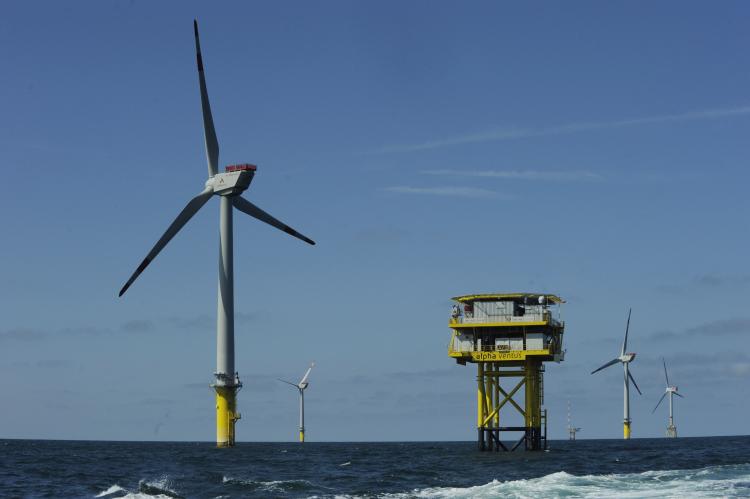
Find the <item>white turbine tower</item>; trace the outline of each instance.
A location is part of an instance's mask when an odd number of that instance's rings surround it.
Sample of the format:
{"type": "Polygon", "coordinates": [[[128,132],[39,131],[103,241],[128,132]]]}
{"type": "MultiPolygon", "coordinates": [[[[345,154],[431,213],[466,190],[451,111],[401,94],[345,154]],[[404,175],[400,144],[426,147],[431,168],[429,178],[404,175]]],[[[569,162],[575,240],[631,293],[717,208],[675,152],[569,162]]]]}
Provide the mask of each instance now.
{"type": "Polygon", "coordinates": [[[313,241],[270,215],[240,195],[250,185],[257,167],[248,164],[228,166],[225,172],[218,172],[219,148],[209,102],[200,47],[197,21],[194,21],[196,52],[208,168],[208,177],[202,192],[189,201],[137,268],[120,291],[119,296],[123,295],[136,279],[189,220],[214,196],[220,196],[220,228],[217,333],[217,364],[214,387],[216,394],[217,424],[217,446],[222,447],[234,446],[234,422],[240,417],[236,410],[236,392],[242,386],[235,368],[234,341],[233,251],[233,208],[313,245],[313,241]]]}
{"type": "Polygon", "coordinates": [[[683,398],[685,397],[678,392],[678,386],[670,386],[667,371],[666,363],[663,357],[663,362],[666,386],[665,391],[657,404],[651,413],[653,414],[667,395],[669,395],[669,413],[668,424],[666,432],[666,436],[672,438],[677,437],[677,432],[673,417],[673,394],[683,398]]]}
{"type": "Polygon", "coordinates": [[[618,363],[622,363],[624,370],[624,424],[623,431],[624,439],[630,439],[631,430],[630,425],[631,421],[630,417],[629,402],[629,382],[632,382],[639,394],[642,394],[629,370],[629,364],[636,358],[636,353],[626,353],[629,327],[629,325],[632,309],[630,309],[628,316],[624,341],[622,347],[620,356],[603,365],[590,373],[593,374],[601,370],[618,363]]]}
{"type": "Polygon", "coordinates": [[[302,378],[299,383],[295,383],[279,378],[278,380],[288,384],[298,389],[300,397],[299,419],[299,438],[300,442],[305,442],[304,409],[304,391],[308,388],[309,384],[307,380],[314,365],[313,361],[302,378]]]}

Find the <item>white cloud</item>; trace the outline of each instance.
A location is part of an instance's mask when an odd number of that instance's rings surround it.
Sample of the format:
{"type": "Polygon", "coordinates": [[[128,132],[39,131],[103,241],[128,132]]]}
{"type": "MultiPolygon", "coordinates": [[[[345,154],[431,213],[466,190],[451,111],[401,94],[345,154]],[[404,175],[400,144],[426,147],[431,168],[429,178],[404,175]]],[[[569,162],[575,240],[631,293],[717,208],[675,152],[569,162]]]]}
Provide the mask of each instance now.
{"type": "Polygon", "coordinates": [[[591,181],[600,180],[604,177],[596,173],[585,171],[548,171],[526,170],[481,170],[467,171],[443,169],[441,170],[425,170],[420,173],[432,175],[470,177],[491,178],[516,179],[523,180],[559,181],[591,181]]]}
{"type": "Polygon", "coordinates": [[[429,195],[442,196],[467,197],[481,198],[494,197],[500,197],[493,191],[480,188],[454,186],[440,187],[423,187],[401,186],[394,186],[385,188],[386,191],[395,193],[404,194],[429,195]]]}
{"type": "Polygon", "coordinates": [[[697,111],[667,115],[660,115],[631,119],[602,122],[585,122],[565,124],[551,127],[533,128],[503,128],[445,138],[414,144],[387,145],[373,151],[375,153],[408,152],[425,150],[461,144],[510,140],[524,138],[574,133],[588,131],[649,124],[703,120],[746,115],[750,114],[750,106],[740,106],[742,107],[697,111]]]}

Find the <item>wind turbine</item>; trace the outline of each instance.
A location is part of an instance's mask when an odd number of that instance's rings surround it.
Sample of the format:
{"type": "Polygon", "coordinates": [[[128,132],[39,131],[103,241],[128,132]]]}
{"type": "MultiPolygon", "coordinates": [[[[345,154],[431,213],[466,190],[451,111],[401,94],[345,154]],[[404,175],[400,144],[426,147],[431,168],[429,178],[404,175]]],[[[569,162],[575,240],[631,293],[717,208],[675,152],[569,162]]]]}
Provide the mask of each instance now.
{"type": "Polygon", "coordinates": [[[208,178],[202,191],[189,201],[157,242],[119,292],[119,296],[123,295],[138,277],[188,221],[214,196],[220,196],[220,230],[217,329],[217,365],[213,387],[216,392],[217,426],[217,447],[234,446],[234,424],[240,417],[236,410],[236,393],[242,385],[235,369],[234,341],[233,250],[233,208],[313,245],[315,242],[283,223],[240,195],[250,184],[256,171],[256,166],[247,164],[227,166],[225,172],[218,172],[219,147],[209,102],[200,47],[197,21],[194,21],[196,52],[208,170],[208,178]]]}
{"type": "Polygon", "coordinates": [[[663,357],[664,372],[665,376],[666,388],[662,396],[652,412],[653,415],[668,393],[669,396],[669,414],[668,425],[666,433],[667,437],[673,438],[677,437],[677,432],[675,424],[674,426],[673,413],[673,394],[683,398],[685,397],[678,392],[678,386],[670,386],[667,371],[666,363],[663,357]]]}
{"type": "Polygon", "coordinates": [[[603,365],[590,373],[593,374],[617,363],[622,363],[624,370],[624,424],[623,431],[624,439],[630,439],[631,432],[630,425],[631,421],[630,417],[629,402],[629,382],[632,382],[639,394],[642,394],[629,370],[629,364],[636,358],[636,353],[626,353],[629,327],[630,320],[632,309],[630,309],[628,316],[624,341],[622,347],[620,356],[603,365]]]}
{"type": "Polygon", "coordinates": [[[300,397],[300,412],[299,435],[299,439],[302,444],[305,440],[304,411],[304,390],[308,388],[309,384],[307,380],[314,365],[313,361],[302,378],[299,383],[295,383],[279,378],[278,380],[288,384],[298,389],[300,397]]]}

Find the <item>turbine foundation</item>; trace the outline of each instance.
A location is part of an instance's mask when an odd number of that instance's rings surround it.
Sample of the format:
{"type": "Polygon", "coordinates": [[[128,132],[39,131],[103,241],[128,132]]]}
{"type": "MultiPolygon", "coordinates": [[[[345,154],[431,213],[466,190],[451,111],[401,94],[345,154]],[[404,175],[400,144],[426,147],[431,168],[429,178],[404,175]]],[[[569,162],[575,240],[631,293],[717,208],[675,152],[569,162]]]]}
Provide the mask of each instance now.
{"type": "Polygon", "coordinates": [[[234,447],[235,443],[235,424],[237,420],[241,419],[241,415],[237,410],[236,399],[237,401],[237,392],[241,389],[242,385],[236,375],[237,383],[231,386],[225,385],[214,384],[213,387],[216,393],[216,440],[218,448],[234,447]]]}

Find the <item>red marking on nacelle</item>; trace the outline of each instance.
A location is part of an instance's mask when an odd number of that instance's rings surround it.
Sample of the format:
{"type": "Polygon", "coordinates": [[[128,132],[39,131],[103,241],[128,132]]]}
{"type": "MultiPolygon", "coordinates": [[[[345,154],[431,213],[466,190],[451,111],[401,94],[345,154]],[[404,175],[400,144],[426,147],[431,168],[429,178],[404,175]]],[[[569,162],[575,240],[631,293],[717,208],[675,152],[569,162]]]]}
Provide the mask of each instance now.
{"type": "Polygon", "coordinates": [[[256,165],[250,164],[235,164],[237,165],[232,165],[226,166],[225,170],[226,172],[245,171],[256,171],[257,167],[256,165]]]}

